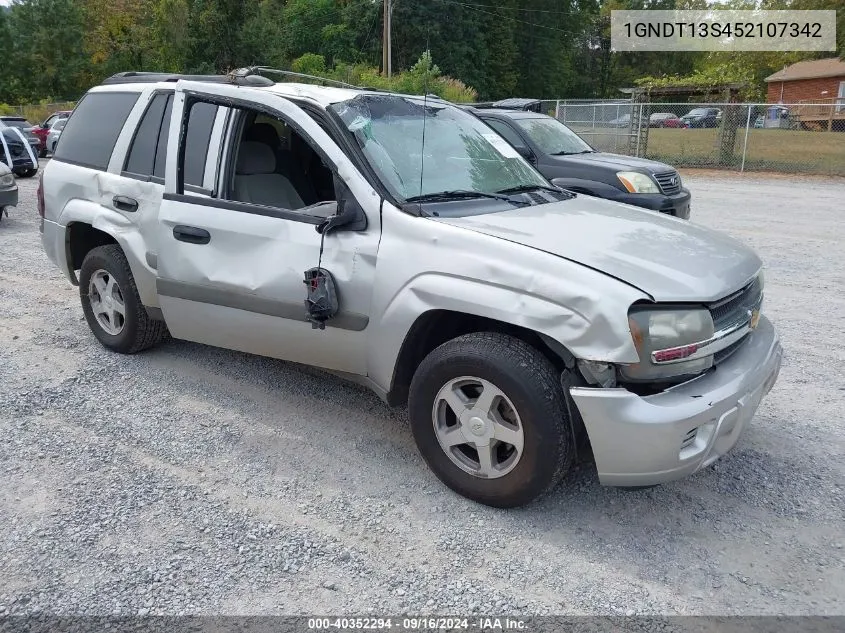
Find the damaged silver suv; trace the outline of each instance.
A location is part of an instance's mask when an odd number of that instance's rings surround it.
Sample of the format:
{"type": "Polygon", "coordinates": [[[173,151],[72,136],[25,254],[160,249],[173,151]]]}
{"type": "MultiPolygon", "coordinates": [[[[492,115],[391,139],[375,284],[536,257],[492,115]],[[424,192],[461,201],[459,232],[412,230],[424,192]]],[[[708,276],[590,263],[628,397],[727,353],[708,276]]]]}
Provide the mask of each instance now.
{"type": "Polygon", "coordinates": [[[744,245],[720,233],[642,209],[570,193],[552,186],[484,122],[445,101],[355,88],[274,81],[278,71],[247,69],[225,76],[190,77],[125,72],[86,93],[71,117],[38,189],[44,248],[73,284],[77,284],[86,321],[103,346],[124,354],[142,351],[167,336],[318,366],[367,385],[392,406],[407,403],[415,442],[435,474],[450,488],[483,504],[517,507],[553,487],[577,459],[594,458],[601,484],[639,487],[678,479],[711,464],[733,447],[778,376],[782,353],[773,325],[760,314],[764,286],[760,259],[744,245]]]}

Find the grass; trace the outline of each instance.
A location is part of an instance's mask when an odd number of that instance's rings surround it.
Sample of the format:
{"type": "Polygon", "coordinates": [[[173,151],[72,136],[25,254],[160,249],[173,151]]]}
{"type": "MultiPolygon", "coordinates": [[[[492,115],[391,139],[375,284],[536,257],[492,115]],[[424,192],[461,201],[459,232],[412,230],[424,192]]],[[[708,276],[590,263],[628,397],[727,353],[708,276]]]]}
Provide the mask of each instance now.
{"type": "MultiPolygon", "coordinates": [[[[745,169],[845,176],[845,132],[822,132],[769,129],[751,129],[749,133],[745,169]]],[[[718,166],[717,129],[650,129],[645,157],[678,166],[695,167],[718,166]]],[[[598,149],[612,152],[627,153],[627,130],[597,130],[598,134],[590,134],[591,130],[576,130],[589,142],[598,149]]],[[[729,167],[737,168],[741,165],[745,130],[739,129],[736,136],[733,159],[729,167]]]]}

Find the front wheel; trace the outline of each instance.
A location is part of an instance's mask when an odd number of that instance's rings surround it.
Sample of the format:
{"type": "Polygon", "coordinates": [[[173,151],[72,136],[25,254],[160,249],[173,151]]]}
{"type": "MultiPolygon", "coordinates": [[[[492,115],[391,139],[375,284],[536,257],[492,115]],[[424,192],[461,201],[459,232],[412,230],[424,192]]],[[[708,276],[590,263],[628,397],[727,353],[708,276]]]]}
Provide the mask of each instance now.
{"type": "Polygon", "coordinates": [[[459,494],[484,504],[497,507],[516,507],[527,503],[554,487],[571,466],[574,451],[559,374],[550,361],[537,350],[520,339],[497,333],[472,333],[449,341],[432,351],[419,366],[412,381],[409,397],[409,412],[413,435],[424,459],[442,482],[459,494]]]}
{"type": "Polygon", "coordinates": [[[130,354],[149,348],[162,340],[167,332],[164,322],[151,319],[142,303],[126,257],[118,245],[112,244],[93,248],[85,257],[80,273],[79,285],[80,297],[86,321],[96,338],[106,347],[120,353],[130,354]]]}
{"type": "Polygon", "coordinates": [[[36,175],[39,169],[36,168],[31,168],[18,172],[18,176],[22,178],[30,178],[36,175]]]}

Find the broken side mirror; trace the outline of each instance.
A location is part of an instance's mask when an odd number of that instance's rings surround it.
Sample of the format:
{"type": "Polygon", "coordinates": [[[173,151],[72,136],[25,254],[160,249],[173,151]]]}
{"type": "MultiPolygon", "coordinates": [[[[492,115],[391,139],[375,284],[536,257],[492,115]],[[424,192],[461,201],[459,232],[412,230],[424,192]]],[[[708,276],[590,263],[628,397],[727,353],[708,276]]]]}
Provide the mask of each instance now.
{"type": "Polygon", "coordinates": [[[366,229],[367,225],[367,218],[365,212],[346,185],[339,178],[335,177],[334,182],[336,195],[338,199],[336,212],[316,227],[317,232],[325,234],[341,228],[345,230],[358,231],[366,229]]]}

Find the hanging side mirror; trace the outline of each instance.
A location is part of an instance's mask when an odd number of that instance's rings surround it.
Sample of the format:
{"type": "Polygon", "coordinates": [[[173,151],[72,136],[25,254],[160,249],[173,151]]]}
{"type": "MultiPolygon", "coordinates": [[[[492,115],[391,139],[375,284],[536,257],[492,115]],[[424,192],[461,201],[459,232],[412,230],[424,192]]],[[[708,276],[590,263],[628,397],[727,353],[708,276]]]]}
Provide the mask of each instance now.
{"type": "Polygon", "coordinates": [[[345,230],[360,231],[367,228],[367,218],[363,209],[343,182],[335,176],[335,191],[338,198],[336,205],[336,212],[316,227],[318,233],[325,234],[341,228],[345,230]]]}

